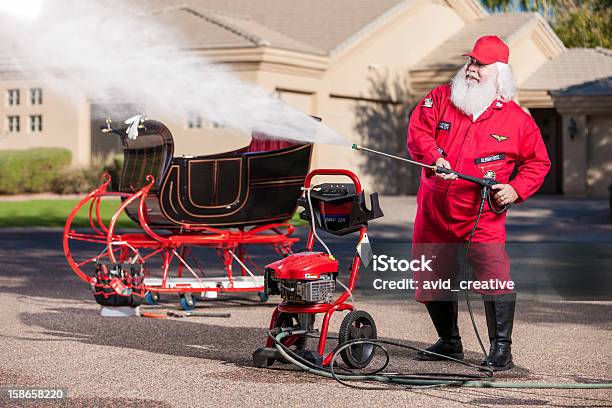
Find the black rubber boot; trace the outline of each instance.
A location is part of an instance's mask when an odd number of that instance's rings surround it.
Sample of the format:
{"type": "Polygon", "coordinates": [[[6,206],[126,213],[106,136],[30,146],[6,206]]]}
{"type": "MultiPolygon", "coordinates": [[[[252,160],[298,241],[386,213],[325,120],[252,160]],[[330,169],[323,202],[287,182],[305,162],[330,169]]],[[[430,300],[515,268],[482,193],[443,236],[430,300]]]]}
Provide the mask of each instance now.
{"type": "Polygon", "coordinates": [[[495,371],[502,371],[510,369],[514,367],[512,359],[511,348],[512,341],[511,339],[513,327],[516,299],[516,294],[507,294],[509,295],[489,296],[483,297],[486,318],[489,337],[491,345],[487,359],[482,362],[482,365],[487,365],[495,371]]]}
{"type": "MultiPolygon", "coordinates": [[[[432,345],[426,348],[425,350],[457,359],[464,359],[463,349],[457,323],[458,319],[458,301],[435,301],[426,303],[427,309],[438,334],[440,338],[432,345]]],[[[440,360],[444,360],[444,358],[419,351],[416,358],[420,360],[435,361],[440,360]]]]}

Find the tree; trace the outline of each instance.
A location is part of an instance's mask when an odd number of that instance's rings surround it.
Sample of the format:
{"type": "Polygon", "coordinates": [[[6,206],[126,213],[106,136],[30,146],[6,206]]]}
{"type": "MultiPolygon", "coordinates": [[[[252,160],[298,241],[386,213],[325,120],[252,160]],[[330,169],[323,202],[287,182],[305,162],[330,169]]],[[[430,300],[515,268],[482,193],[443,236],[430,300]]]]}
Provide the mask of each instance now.
{"type": "Polygon", "coordinates": [[[610,0],[590,0],[583,1],[570,11],[565,13],[558,13],[552,26],[556,33],[566,46],[571,47],[593,47],[600,46],[606,48],[612,48],[612,5],[610,0]]]}
{"type": "Polygon", "coordinates": [[[612,47],[612,0],[482,0],[482,4],[491,12],[502,12],[515,11],[538,12],[550,23],[553,29],[567,47],[592,47],[599,46],[607,48],[612,47]]]}

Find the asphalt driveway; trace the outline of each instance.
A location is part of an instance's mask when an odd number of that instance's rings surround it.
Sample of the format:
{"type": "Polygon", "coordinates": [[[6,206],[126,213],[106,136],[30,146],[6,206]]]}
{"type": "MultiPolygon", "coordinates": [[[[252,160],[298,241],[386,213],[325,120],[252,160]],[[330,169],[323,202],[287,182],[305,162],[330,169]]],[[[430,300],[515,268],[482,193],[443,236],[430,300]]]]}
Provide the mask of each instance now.
{"type": "MultiPolygon", "coordinates": [[[[0,341],[0,387],[58,387],[67,390],[68,398],[52,403],[0,400],[1,406],[156,406],[167,407],[236,405],[339,406],[586,406],[612,406],[612,390],[533,390],[463,389],[449,388],[387,391],[365,391],[346,388],[333,381],[303,373],[285,365],[275,365],[270,370],[251,367],[251,352],[264,343],[265,331],[276,298],[265,304],[258,303],[255,297],[231,298],[200,302],[198,310],[231,312],[231,318],[190,317],[181,319],[117,318],[101,317],[87,286],[69,270],[61,250],[61,233],[57,230],[4,230],[0,236],[0,307],[2,318],[0,341]]],[[[501,381],[581,383],[612,381],[612,301],[573,302],[543,299],[536,296],[518,302],[513,350],[517,367],[498,376],[501,381]]],[[[358,308],[368,311],[376,320],[379,336],[421,347],[434,340],[435,334],[424,308],[410,299],[396,295],[384,296],[364,288],[355,295],[358,308]]],[[[527,243],[536,234],[554,236],[553,230],[566,211],[543,203],[540,207],[526,208],[521,216],[509,220],[509,235],[522,236],[527,243]],[[540,220],[544,211],[558,212],[551,222],[540,220]],[[529,211],[541,214],[532,217],[529,211]]],[[[600,241],[611,230],[598,217],[604,217],[603,207],[586,213],[586,218],[570,209],[563,231],[582,231],[581,237],[589,236],[600,241]]],[[[443,362],[416,362],[413,352],[391,349],[392,370],[416,372],[436,371],[467,372],[461,367],[443,362]]],[[[469,362],[478,362],[482,357],[463,304],[460,308],[460,325],[469,362]]],[[[374,240],[378,227],[381,240],[394,240],[406,233],[400,220],[373,226],[371,235],[374,240]]],[[[162,305],[150,310],[157,312],[176,309],[176,298],[166,297],[162,305]]],[[[475,302],[475,315],[482,334],[486,332],[481,302],[475,302]]],[[[331,330],[337,332],[340,322],[341,316],[332,319],[331,330]]],[[[394,203],[406,209],[409,229],[409,202],[394,203]]],[[[340,250],[349,254],[353,244],[348,244],[340,250]]]]}

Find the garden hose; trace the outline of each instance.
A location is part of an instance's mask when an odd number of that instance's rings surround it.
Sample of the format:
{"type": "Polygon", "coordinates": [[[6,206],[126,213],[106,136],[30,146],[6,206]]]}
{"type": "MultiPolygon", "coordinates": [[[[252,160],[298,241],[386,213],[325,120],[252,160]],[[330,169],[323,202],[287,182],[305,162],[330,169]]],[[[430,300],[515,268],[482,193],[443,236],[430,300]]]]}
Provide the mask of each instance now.
{"type": "MultiPolygon", "coordinates": [[[[483,186],[481,192],[481,198],[478,213],[468,239],[465,253],[463,273],[464,273],[464,280],[467,280],[468,258],[470,247],[478,224],[484,210],[485,198],[490,195],[489,192],[489,188],[483,186]]],[[[467,307],[473,328],[479,344],[484,355],[484,361],[490,369],[490,364],[487,353],[479,332],[473,313],[469,296],[469,292],[466,288],[464,292],[467,307]]],[[[489,204],[491,206],[490,201],[489,204]]],[[[491,207],[492,211],[493,207],[491,207]]]]}
{"type": "MultiPolygon", "coordinates": [[[[288,329],[282,329],[276,334],[269,330],[268,335],[274,342],[276,348],[283,358],[304,371],[320,376],[334,379],[344,385],[362,389],[388,389],[381,387],[360,387],[345,383],[349,381],[374,382],[399,385],[409,388],[457,387],[476,388],[506,388],[559,389],[612,389],[612,383],[550,383],[528,382],[502,382],[479,379],[474,379],[475,376],[460,374],[453,376],[435,378],[435,374],[418,374],[384,373],[379,370],[368,374],[339,374],[334,371],[334,362],[341,351],[346,348],[358,344],[370,344],[386,352],[382,345],[387,344],[409,349],[422,351],[420,349],[399,343],[382,340],[370,340],[358,339],[347,342],[335,349],[329,369],[319,367],[304,359],[293,351],[282,344],[282,339],[294,335],[307,334],[304,330],[295,331],[288,329]]],[[[447,357],[447,359],[457,361],[469,366],[477,366],[447,357]]],[[[484,374],[479,378],[486,378],[484,374]]]]}

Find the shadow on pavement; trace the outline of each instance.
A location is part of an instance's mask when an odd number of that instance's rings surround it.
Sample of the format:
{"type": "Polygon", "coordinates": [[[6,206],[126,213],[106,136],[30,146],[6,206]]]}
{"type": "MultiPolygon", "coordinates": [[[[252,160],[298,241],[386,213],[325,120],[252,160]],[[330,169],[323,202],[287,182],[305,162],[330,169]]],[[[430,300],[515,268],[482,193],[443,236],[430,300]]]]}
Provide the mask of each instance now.
{"type": "MultiPolygon", "coordinates": [[[[159,354],[215,360],[234,365],[244,369],[253,370],[251,356],[252,352],[265,344],[266,328],[231,327],[205,323],[190,322],[185,319],[112,318],[100,316],[96,309],[55,308],[39,313],[22,313],[19,317],[24,324],[31,327],[40,327],[45,330],[42,334],[51,337],[43,339],[25,336],[19,339],[34,342],[77,341],[85,344],[134,349],[159,354]]],[[[475,373],[472,369],[449,362],[417,362],[413,359],[416,351],[389,347],[389,352],[394,368],[422,373],[442,370],[460,373],[475,373]]],[[[517,366],[517,369],[499,376],[507,378],[519,377],[523,378],[528,375],[529,370],[517,366]]],[[[466,361],[477,365],[483,357],[479,352],[466,351],[466,361]]],[[[428,347],[427,343],[386,338],[385,339],[421,348],[428,347]]],[[[276,364],[273,369],[283,371],[292,366],[276,364]]],[[[310,348],[316,347],[316,339],[310,339],[310,348]]],[[[333,340],[327,340],[331,349],[337,343],[333,340]]]]}
{"type": "Polygon", "coordinates": [[[531,323],[540,323],[553,324],[560,323],[595,326],[602,329],[608,330],[612,330],[612,304],[592,303],[554,302],[549,302],[527,301],[521,302],[519,298],[517,302],[517,313],[515,318],[519,321],[523,321],[531,323]]]}

